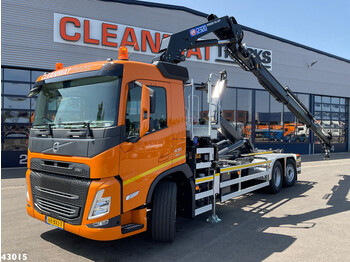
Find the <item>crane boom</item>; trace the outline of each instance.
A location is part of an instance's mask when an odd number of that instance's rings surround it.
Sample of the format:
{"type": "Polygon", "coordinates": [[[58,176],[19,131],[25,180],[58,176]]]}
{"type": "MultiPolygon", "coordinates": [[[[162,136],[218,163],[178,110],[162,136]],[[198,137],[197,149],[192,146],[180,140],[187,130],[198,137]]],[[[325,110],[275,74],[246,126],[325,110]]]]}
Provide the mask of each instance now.
{"type": "Polygon", "coordinates": [[[242,26],[238,24],[235,18],[226,16],[219,18],[212,14],[208,16],[208,22],[179,32],[163,39],[159,51],[160,55],[154,59],[156,60],[176,64],[186,60],[183,51],[195,48],[219,45],[224,45],[227,53],[243,70],[252,72],[256,77],[261,85],[279,102],[283,103],[297,118],[302,123],[312,130],[321,141],[325,152],[325,157],[329,159],[332,135],[323,128],[317,121],[308,109],[289,88],[281,85],[278,81],[263,65],[259,58],[250,52],[248,50],[242,42],[244,35],[242,26]],[[218,39],[198,40],[201,37],[210,33],[214,33],[218,39]]]}

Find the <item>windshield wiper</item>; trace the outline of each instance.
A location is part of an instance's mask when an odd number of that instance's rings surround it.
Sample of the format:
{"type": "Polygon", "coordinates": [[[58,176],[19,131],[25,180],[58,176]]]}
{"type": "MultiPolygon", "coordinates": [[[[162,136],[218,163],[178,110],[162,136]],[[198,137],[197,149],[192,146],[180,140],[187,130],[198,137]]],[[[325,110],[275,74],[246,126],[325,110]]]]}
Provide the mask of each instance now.
{"type": "Polygon", "coordinates": [[[88,121],[85,121],[81,122],[75,122],[59,123],[59,125],[82,125],[87,128],[87,136],[91,138],[93,138],[93,134],[92,130],[90,126],[90,122],[88,121]]]}
{"type": "Polygon", "coordinates": [[[37,135],[44,136],[49,136],[53,137],[53,135],[52,126],[56,126],[55,125],[54,123],[49,123],[45,126],[44,126],[46,129],[45,128],[43,133],[42,130],[43,132],[43,126],[33,126],[34,128],[36,127],[39,129],[39,133],[38,131],[37,135]]]}

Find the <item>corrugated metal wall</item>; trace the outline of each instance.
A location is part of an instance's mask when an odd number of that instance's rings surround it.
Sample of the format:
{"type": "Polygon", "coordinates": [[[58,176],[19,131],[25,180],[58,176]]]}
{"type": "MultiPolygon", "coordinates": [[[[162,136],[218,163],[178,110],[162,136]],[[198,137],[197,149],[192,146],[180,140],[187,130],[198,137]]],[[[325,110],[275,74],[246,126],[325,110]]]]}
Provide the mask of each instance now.
{"type": "MultiPolygon", "coordinates": [[[[206,19],[187,12],[167,9],[93,0],[61,0],[57,1],[23,0],[2,0],[2,65],[35,68],[54,68],[55,62],[61,62],[65,65],[70,65],[99,60],[103,60],[108,57],[117,58],[117,53],[111,50],[80,46],[53,42],[53,26],[54,12],[123,24],[166,32],[175,32],[202,23],[206,19]]],[[[250,46],[271,50],[273,54],[273,73],[282,84],[287,85],[294,91],[308,93],[313,93],[337,96],[350,97],[350,64],[328,56],[286,43],[250,32],[246,32],[245,42],[250,46]],[[318,61],[312,68],[306,67],[314,61],[318,61]]],[[[226,68],[229,76],[229,85],[250,88],[261,88],[254,76],[249,73],[243,72],[240,68],[221,64],[217,65],[213,64],[199,63],[187,61],[181,65],[188,66],[192,78],[197,82],[205,81],[209,74],[226,68]]],[[[152,56],[137,54],[133,54],[131,59],[144,62],[151,62],[152,56]]]]}

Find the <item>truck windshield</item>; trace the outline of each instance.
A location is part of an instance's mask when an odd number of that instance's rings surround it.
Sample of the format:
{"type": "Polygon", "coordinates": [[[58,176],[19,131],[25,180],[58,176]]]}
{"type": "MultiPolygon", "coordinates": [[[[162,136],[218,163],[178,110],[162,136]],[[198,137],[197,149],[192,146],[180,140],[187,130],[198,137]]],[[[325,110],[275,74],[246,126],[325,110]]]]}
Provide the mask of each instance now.
{"type": "Polygon", "coordinates": [[[43,86],[39,94],[33,122],[33,127],[46,127],[50,125],[50,128],[72,128],[80,125],[89,123],[91,128],[108,127],[116,124],[117,118],[119,90],[120,90],[121,78],[112,76],[97,77],[74,80],[47,84],[43,86]]]}

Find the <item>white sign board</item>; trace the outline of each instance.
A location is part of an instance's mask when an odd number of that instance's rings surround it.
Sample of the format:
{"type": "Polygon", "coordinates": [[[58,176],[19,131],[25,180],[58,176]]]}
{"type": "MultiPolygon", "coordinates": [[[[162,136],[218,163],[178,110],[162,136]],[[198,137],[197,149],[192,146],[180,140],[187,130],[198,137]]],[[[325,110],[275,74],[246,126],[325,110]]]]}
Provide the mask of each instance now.
{"type": "MultiPolygon", "coordinates": [[[[98,20],[81,17],[55,13],[54,16],[54,42],[98,48],[112,49],[114,50],[122,46],[126,46],[130,51],[133,47],[133,52],[152,56],[156,55],[160,45],[161,39],[171,34],[170,33],[153,30],[98,20]]],[[[225,54],[223,46],[213,46],[211,47],[193,49],[186,52],[186,56],[188,60],[197,62],[218,63],[223,63],[238,66],[225,54]]],[[[260,58],[265,67],[272,71],[272,51],[264,49],[252,47],[246,47],[260,58]]]]}

